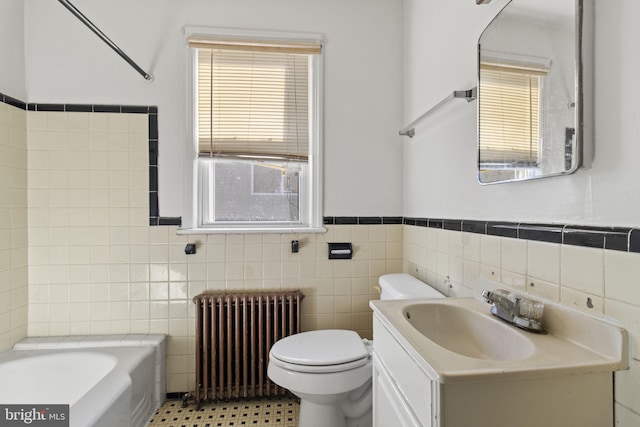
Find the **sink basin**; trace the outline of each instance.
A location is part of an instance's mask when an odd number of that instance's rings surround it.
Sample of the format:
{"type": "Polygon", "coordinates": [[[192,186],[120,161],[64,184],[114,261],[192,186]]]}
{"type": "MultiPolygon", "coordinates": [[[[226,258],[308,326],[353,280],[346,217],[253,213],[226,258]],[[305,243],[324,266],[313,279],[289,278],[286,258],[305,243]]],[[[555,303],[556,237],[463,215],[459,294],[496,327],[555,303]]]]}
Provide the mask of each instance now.
{"type": "Polygon", "coordinates": [[[479,359],[501,361],[517,360],[531,357],[535,350],[534,344],[522,333],[516,331],[510,326],[497,319],[455,305],[435,303],[410,304],[403,309],[403,315],[410,325],[422,335],[438,345],[448,350],[464,356],[479,359]]]}
{"type": "Polygon", "coordinates": [[[377,331],[385,330],[418,361],[426,372],[443,384],[492,379],[496,380],[534,378],[552,376],[614,371],[629,368],[629,343],[626,331],[618,324],[602,317],[594,316],[550,302],[545,302],[544,323],[547,334],[539,334],[525,331],[500,320],[489,312],[489,304],[474,298],[456,298],[370,301],[370,305],[374,311],[374,337],[377,331]]]}

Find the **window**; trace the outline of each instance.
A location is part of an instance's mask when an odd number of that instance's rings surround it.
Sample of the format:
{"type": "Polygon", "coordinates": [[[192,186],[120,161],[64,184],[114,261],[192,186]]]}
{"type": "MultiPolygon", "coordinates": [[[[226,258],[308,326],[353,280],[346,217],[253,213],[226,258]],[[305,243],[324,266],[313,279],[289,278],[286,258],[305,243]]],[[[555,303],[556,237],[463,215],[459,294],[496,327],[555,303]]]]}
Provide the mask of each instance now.
{"type": "Polygon", "coordinates": [[[482,95],[480,99],[481,118],[479,131],[483,146],[480,155],[482,169],[492,169],[516,167],[537,167],[539,162],[541,127],[542,118],[540,112],[542,88],[547,69],[499,64],[482,63],[480,67],[480,90],[482,95]]]}
{"type": "Polygon", "coordinates": [[[321,227],[320,202],[320,42],[282,41],[192,36],[188,38],[194,66],[193,89],[195,168],[195,197],[194,222],[199,229],[311,229],[321,227]]]}

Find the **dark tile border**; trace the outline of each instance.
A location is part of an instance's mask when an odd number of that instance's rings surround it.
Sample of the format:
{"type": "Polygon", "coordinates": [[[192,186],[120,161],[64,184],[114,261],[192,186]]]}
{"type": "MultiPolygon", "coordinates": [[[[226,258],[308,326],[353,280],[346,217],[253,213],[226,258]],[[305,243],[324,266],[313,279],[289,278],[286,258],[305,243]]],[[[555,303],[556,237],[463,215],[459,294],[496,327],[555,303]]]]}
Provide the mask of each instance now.
{"type": "Polygon", "coordinates": [[[461,231],[481,234],[486,234],[486,222],[481,221],[469,220],[465,220],[462,224],[463,230],[461,231]]]}
{"type": "Polygon", "coordinates": [[[634,230],[630,228],[616,227],[612,227],[605,230],[605,249],[626,251],[627,250],[633,252],[640,252],[640,247],[637,251],[633,249],[631,243],[634,230]]]}
{"type": "MultiPolygon", "coordinates": [[[[156,106],[142,106],[120,105],[94,104],[62,104],[40,103],[28,103],[30,104],[25,104],[28,111],[55,112],[84,112],[107,113],[119,113],[154,114],[157,116],[158,111],[156,106]]],[[[157,117],[156,119],[155,127],[156,131],[156,140],[157,138],[157,117]]]]}
{"type": "Polygon", "coordinates": [[[489,235],[499,236],[502,237],[517,238],[518,236],[517,224],[510,223],[506,222],[487,222],[486,227],[486,234],[489,235]]]}
{"type": "Polygon", "coordinates": [[[640,250],[631,250],[630,243],[632,228],[610,227],[596,227],[574,226],[566,226],[563,232],[563,243],[581,246],[600,248],[603,247],[606,249],[639,252],[640,250]]]}
{"type": "Polygon", "coordinates": [[[34,108],[33,110],[29,109],[32,111],[58,112],[64,112],[65,110],[65,105],[61,104],[34,104],[34,108]]]}
{"type": "Polygon", "coordinates": [[[523,223],[503,221],[491,221],[432,218],[402,217],[324,217],[324,225],[386,224],[401,224],[419,227],[424,227],[463,232],[543,242],[640,253],[640,229],[621,227],[604,227],[543,223],[523,223]]]}
{"type": "Polygon", "coordinates": [[[457,220],[445,219],[444,222],[444,229],[454,231],[462,231],[462,220],[457,220]]]}
{"type": "Polygon", "coordinates": [[[65,111],[70,112],[93,112],[93,106],[91,105],[79,104],[69,104],[65,105],[65,111]]]}
{"type": "Polygon", "coordinates": [[[344,217],[340,216],[342,217],[335,217],[334,220],[334,224],[339,225],[357,225],[359,217],[344,217]]]}
{"type": "Polygon", "coordinates": [[[563,226],[555,224],[531,224],[523,223],[518,225],[518,238],[522,239],[553,243],[563,243],[563,226]]]}
{"type": "Polygon", "coordinates": [[[152,226],[162,225],[181,226],[181,217],[160,217],[158,198],[158,106],[118,105],[88,104],[72,104],[26,103],[2,93],[0,93],[0,101],[21,109],[28,111],[59,112],[84,112],[138,114],[146,114],[149,118],[149,200],[149,222],[152,226]]]}
{"type": "Polygon", "coordinates": [[[563,243],[566,244],[578,246],[582,246],[596,248],[604,248],[605,244],[605,231],[600,229],[577,226],[566,226],[562,233],[563,243]]]}
{"type": "Polygon", "coordinates": [[[444,219],[414,218],[404,218],[404,225],[425,226],[449,230],[458,231],[458,223],[461,223],[461,231],[470,233],[552,243],[629,252],[640,253],[640,229],[623,227],[605,227],[564,224],[504,222],[472,220],[444,219]]]}
{"type": "MultiPolygon", "coordinates": [[[[403,224],[408,225],[413,225],[413,226],[417,225],[416,223],[416,219],[414,218],[404,218],[403,223],[403,224]]],[[[426,225],[426,220],[425,222],[425,227],[426,225]]]]}
{"type": "Polygon", "coordinates": [[[27,109],[27,104],[24,102],[18,99],[12,97],[8,95],[1,93],[0,94],[0,101],[4,103],[8,104],[20,109],[25,110],[27,109]]]}
{"type": "Polygon", "coordinates": [[[156,225],[165,226],[181,226],[181,217],[159,217],[158,220],[158,224],[156,225]]]}
{"type": "Polygon", "coordinates": [[[427,222],[427,227],[432,228],[443,229],[444,227],[444,220],[442,219],[428,219],[427,222]]]}
{"type": "Polygon", "coordinates": [[[403,224],[404,218],[400,216],[396,217],[372,216],[361,217],[333,216],[325,216],[323,219],[323,225],[376,225],[403,224]]]}
{"type": "Polygon", "coordinates": [[[634,229],[630,231],[630,233],[628,243],[628,250],[631,252],[640,252],[640,229],[634,229]]]}
{"type": "Polygon", "coordinates": [[[383,223],[384,224],[402,224],[403,222],[403,217],[382,217],[383,223]]]}

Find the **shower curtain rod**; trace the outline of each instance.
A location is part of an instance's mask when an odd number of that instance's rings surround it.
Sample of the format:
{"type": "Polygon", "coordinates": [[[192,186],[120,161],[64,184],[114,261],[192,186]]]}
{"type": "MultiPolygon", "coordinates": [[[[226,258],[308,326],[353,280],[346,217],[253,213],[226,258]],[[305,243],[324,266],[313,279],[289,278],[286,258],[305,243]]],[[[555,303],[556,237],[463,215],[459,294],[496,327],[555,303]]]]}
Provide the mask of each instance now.
{"type": "Polygon", "coordinates": [[[72,4],[67,0],[57,0],[75,16],[108,45],[132,67],[148,81],[153,81],[153,76],[145,71],[139,66],[127,55],[82,13],[72,4]]]}

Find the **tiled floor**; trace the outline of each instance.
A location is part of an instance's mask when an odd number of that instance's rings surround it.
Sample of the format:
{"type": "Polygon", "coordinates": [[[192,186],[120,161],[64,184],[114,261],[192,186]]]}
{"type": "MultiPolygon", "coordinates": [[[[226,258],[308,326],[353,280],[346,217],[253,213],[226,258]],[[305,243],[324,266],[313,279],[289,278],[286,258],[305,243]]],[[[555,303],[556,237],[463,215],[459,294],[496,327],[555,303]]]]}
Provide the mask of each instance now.
{"type": "Polygon", "coordinates": [[[299,402],[292,398],[280,398],[278,399],[266,399],[246,401],[237,401],[203,404],[199,411],[193,402],[186,408],[182,408],[182,400],[168,400],[155,414],[147,427],[214,427],[257,426],[284,427],[298,427],[299,402]]]}

